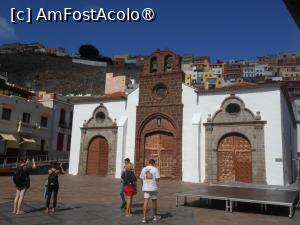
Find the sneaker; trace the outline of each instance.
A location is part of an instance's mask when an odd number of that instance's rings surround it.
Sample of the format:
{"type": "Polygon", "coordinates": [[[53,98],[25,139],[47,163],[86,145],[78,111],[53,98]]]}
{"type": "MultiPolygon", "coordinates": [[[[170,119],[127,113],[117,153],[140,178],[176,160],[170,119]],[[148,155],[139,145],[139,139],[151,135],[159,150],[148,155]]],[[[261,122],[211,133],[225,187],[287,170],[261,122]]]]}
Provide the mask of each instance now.
{"type": "Polygon", "coordinates": [[[160,220],[161,218],[161,216],[157,216],[159,215],[155,216],[154,215],[153,221],[156,222],[160,220]]]}
{"type": "Polygon", "coordinates": [[[143,224],[147,223],[147,221],[145,217],[142,219],[142,223],[145,223],[143,224]]]}
{"type": "Polygon", "coordinates": [[[125,208],[126,204],[126,202],[123,202],[120,208],[122,209],[125,208]]]}

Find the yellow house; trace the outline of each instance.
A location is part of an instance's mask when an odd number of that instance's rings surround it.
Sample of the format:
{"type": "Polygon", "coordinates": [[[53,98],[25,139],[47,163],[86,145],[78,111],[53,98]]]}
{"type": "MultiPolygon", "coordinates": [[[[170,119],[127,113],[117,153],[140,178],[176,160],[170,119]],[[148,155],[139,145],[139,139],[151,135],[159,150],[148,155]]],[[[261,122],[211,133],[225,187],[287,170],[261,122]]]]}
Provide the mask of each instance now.
{"type": "Polygon", "coordinates": [[[210,70],[204,73],[203,81],[204,87],[206,90],[209,89],[220,88],[222,87],[223,77],[218,75],[215,75],[212,70],[210,70]]]}
{"type": "Polygon", "coordinates": [[[185,74],[185,84],[191,86],[192,82],[191,81],[191,75],[189,74],[185,74]]]}
{"type": "Polygon", "coordinates": [[[300,76],[300,71],[282,71],[281,76],[284,77],[295,77],[299,78],[300,76]]]}

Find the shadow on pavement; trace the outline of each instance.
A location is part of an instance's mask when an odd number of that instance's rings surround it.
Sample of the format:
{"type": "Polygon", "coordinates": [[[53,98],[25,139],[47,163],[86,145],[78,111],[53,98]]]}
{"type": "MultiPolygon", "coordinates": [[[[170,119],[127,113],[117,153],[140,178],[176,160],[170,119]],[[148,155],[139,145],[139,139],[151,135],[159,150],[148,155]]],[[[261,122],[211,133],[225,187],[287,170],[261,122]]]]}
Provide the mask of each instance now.
{"type": "Polygon", "coordinates": [[[173,216],[173,214],[169,213],[163,213],[165,214],[158,213],[158,215],[159,215],[163,218],[161,219],[172,218],[173,216]]]}

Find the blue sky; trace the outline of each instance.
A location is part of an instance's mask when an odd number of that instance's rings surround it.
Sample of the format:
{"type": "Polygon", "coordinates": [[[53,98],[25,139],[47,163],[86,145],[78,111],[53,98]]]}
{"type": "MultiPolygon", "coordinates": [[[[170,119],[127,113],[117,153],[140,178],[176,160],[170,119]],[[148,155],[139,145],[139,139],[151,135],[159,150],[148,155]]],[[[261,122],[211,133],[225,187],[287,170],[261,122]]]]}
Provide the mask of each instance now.
{"type": "Polygon", "coordinates": [[[126,53],[135,54],[148,54],[158,48],[169,48],[180,54],[187,53],[198,55],[210,55],[213,61],[217,59],[252,59],[259,55],[274,54],[284,51],[300,51],[300,31],[294,22],[282,0],[254,0],[250,1],[224,0],[187,0],[183,1],[157,0],[75,0],[1,0],[0,7],[0,44],[11,42],[40,42],[50,47],[65,47],[71,53],[76,52],[81,44],[94,44],[102,54],[109,56],[126,53]],[[157,17],[154,22],[126,23],[92,23],[78,23],[74,22],[64,23],[52,23],[14,24],[10,24],[10,11],[12,7],[22,10],[29,6],[36,13],[40,7],[50,10],[61,10],[67,6],[77,10],[83,10],[92,8],[96,10],[100,7],[116,10],[129,8],[139,10],[149,6],[155,10],[157,17]]]}

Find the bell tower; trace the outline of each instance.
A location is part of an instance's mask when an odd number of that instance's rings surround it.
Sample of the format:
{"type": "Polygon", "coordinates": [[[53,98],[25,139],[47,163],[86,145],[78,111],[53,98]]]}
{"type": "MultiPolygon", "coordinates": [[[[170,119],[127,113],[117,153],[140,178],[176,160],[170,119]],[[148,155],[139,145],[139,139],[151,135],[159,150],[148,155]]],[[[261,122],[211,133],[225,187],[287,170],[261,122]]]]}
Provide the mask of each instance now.
{"type": "Polygon", "coordinates": [[[181,64],[180,57],[169,49],[161,50],[158,49],[145,59],[143,73],[140,77],[139,92],[139,105],[137,106],[136,131],[135,168],[139,173],[143,166],[147,165],[150,158],[155,159],[157,168],[159,168],[162,178],[181,180],[181,161],[182,131],[182,118],[183,114],[182,93],[182,83],[184,78],[184,74],[181,70],[181,64]]]}

